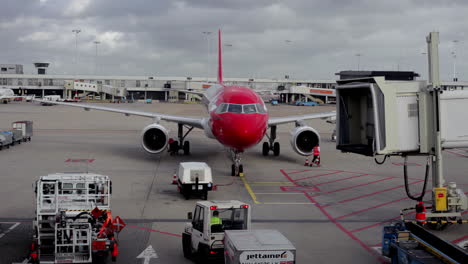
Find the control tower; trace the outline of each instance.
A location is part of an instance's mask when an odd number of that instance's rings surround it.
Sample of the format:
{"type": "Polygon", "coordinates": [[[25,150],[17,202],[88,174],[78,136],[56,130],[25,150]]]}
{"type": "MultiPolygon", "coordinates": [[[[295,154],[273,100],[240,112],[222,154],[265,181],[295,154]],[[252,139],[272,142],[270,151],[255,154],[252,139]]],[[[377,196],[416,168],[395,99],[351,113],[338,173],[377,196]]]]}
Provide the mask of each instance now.
{"type": "Polygon", "coordinates": [[[36,63],[34,63],[34,65],[37,70],[37,74],[41,75],[45,75],[46,73],[46,69],[48,68],[49,64],[50,63],[38,62],[36,63]]]}

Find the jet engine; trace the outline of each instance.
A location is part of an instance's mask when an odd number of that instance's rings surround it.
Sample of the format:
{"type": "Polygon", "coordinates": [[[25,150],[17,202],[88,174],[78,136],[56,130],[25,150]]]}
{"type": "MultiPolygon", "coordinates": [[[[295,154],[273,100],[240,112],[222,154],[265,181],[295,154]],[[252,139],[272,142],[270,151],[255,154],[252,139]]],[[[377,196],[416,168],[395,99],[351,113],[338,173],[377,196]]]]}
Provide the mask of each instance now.
{"type": "Polygon", "coordinates": [[[319,144],[320,138],[319,133],[311,127],[307,126],[298,126],[291,131],[291,144],[293,149],[299,154],[304,156],[308,156],[313,154],[313,148],[319,144]]]}
{"type": "Polygon", "coordinates": [[[168,143],[169,138],[168,134],[168,130],[162,126],[158,124],[154,123],[147,126],[143,129],[142,134],[142,145],[145,150],[150,153],[154,154],[159,153],[165,149],[168,143]]]}

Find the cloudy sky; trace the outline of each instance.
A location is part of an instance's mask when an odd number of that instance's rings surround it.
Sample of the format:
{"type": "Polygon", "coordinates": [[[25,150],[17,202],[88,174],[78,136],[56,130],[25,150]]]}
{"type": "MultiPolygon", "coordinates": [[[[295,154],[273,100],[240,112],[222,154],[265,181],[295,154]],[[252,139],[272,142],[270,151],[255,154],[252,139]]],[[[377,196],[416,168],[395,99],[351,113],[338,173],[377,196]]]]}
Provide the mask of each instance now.
{"type": "Polygon", "coordinates": [[[440,31],[441,78],[445,80],[452,79],[454,59],[452,53],[456,51],[456,61],[459,80],[468,80],[468,35],[468,1],[463,0],[294,0],[130,0],[2,0],[0,11],[0,63],[15,63],[24,64],[26,73],[33,73],[32,61],[51,62],[49,73],[60,74],[93,74],[95,70],[95,40],[99,41],[98,47],[97,74],[104,75],[196,76],[216,75],[216,31],[220,27],[223,31],[225,77],[280,78],[286,74],[296,79],[336,79],[334,73],[343,70],[359,68],[377,70],[413,70],[427,77],[425,36],[431,31],[440,31]],[[77,39],[78,47],[78,59],[75,65],[75,36],[72,29],[81,29],[77,39]],[[202,32],[214,32],[208,35],[202,32]]]}

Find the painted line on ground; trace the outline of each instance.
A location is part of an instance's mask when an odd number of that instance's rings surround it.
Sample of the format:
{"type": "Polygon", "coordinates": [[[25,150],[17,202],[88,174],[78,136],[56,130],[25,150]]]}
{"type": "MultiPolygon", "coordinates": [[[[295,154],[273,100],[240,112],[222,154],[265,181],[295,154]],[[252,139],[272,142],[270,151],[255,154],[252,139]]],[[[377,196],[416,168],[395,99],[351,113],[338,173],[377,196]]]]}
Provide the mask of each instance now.
{"type": "Polygon", "coordinates": [[[459,238],[452,241],[453,244],[456,244],[461,242],[465,242],[465,240],[468,240],[468,235],[464,235],[466,236],[463,236],[459,238]]]}
{"type": "Polygon", "coordinates": [[[18,222],[0,222],[0,224],[3,223],[12,224],[12,226],[11,226],[6,230],[2,233],[0,233],[0,239],[10,232],[22,223],[18,222]]]}
{"type": "Polygon", "coordinates": [[[256,195],[302,195],[303,193],[296,192],[292,193],[282,192],[284,193],[259,193],[255,192],[256,195]]]}
{"type": "Polygon", "coordinates": [[[240,177],[242,181],[243,182],[246,189],[250,195],[255,204],[260,204],[260,202],[258,201],[256,196],[248,182],[245,180],[245,176],[242,176],[240,177]]]}
{"type": "Polygon", "coordinates": [[[362,175],[357,175],[345,178],[334,180],[326,182],[323,182],[315,184],[317,187],[317,185],[321,185],[337,182],[350,179],[356,178],[364,176],[366,176],[369,174],[360,174],[362,175]]]}
{"type": "Polygon", "coordinates": [[[327,192],[326,193],[328,194],[343,191],[351,189],[368,185],[375,183],[376,183],[388,180],[395,179],[395,177],[389,177],[387,178],[386,178],[370,182],[365,183],[352,186],[350,186],[346,187],[331,191],[327,192]]]}
{"type": "Polygon", "coordinates": [[[334,171],[336,172],[321,174],[312,176],[296,179],[293,180],[294,182],[297,181],[309,179],[314,178],[326,176],[332,175],[344,172],[342,171],[334,171]]]}
{"type": "MultiPolygon", "coordinates": [[[[370,225],[355,229],[350,231],[352,233],[358,232],[364,230],[377,226],[381,225],[385,223],[393,221],[401,218],[401,216],[396,216],[398,217],[395,217],[370,225]]],[[[404,216],[408,216],[409,215],[414,214],[414,212],[412,212],[404,214],[404,216]]]]}
{"type": "Polygon", "coordinates": [[[306,202],[301,202],[303,203],[299,202],[264,202],[261,204],[272,205],[303,205],[314,204],[316,203],[306,202]]]}
{"type": "Polygon", "coordinates": [[[128,224],[125,226],[130,227],[131,227],[147,231],[159,233],[171,236],[180,237],[182,237],[182,235],[172,233],[168,232],[161,231],[147,228],[142,227],[138,226],[128,225],[128,224]]]}
{"type": "Polygon", "coordinates": [[[371,210],[384,206],[394,203],[399,202],[410,198],[406,197],[405,197],[399,199],[387,202],[370,207],[355,211],[335,218],[337,219],[341,219],[357,214],[367,211],[371,210]]]}
{"type": "MultiPolygon", "coordinates": [[[[364,249],[379,260],[379,262],[384,263],[386,263],[385,259],[379,254],[368,246],[367,245],[348,230],[340,223],[335,219],[319,204],[317,202],[313,197],[306,193],[303,194],[313,203],[315,203],[315,206],[339,229],[356,242],[364,249]]],[[[289,180],[293,182],[294,182],[291,178],[284,170],[280,170],[281,173],[289,180]]]]}
{"type": "Polygon", "coordinates": [[[464,155],[464,154],[448,150],[444,150],[444,151],[457,156],[462,157],[466,157],[464,158],[468,157],[468,155],[464,155]]]}
{"type": "MultiPolygon", "coordinates": [[[[396,189],[398,189],[404,187],[404,185],[400,185],[392,188],[382,190],[367,194],[359,196],[354,197],[336,202],[335,204],[340,203],[344,203],[348,202],[362,198],[378,194],[396,189]]],[[[421,180],[408,184],[411,185],[417,183],[423,182],[423,180],[421,180]]],[[[332,204],[323,206],[324,207],[332,206],[330,205],[332,204]]]]}

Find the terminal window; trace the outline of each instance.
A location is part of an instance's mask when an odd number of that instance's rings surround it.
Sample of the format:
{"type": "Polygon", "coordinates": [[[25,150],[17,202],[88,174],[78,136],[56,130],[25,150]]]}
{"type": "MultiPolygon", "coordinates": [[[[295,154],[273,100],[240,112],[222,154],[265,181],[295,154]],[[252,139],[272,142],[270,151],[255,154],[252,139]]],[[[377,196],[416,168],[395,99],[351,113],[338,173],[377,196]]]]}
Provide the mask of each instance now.
{"type": "Polygon", "coordinates": [[[2,66],[1,70],[2,72],[6,72],[7,70],[7,68],[3,68],[2,66]]]}

